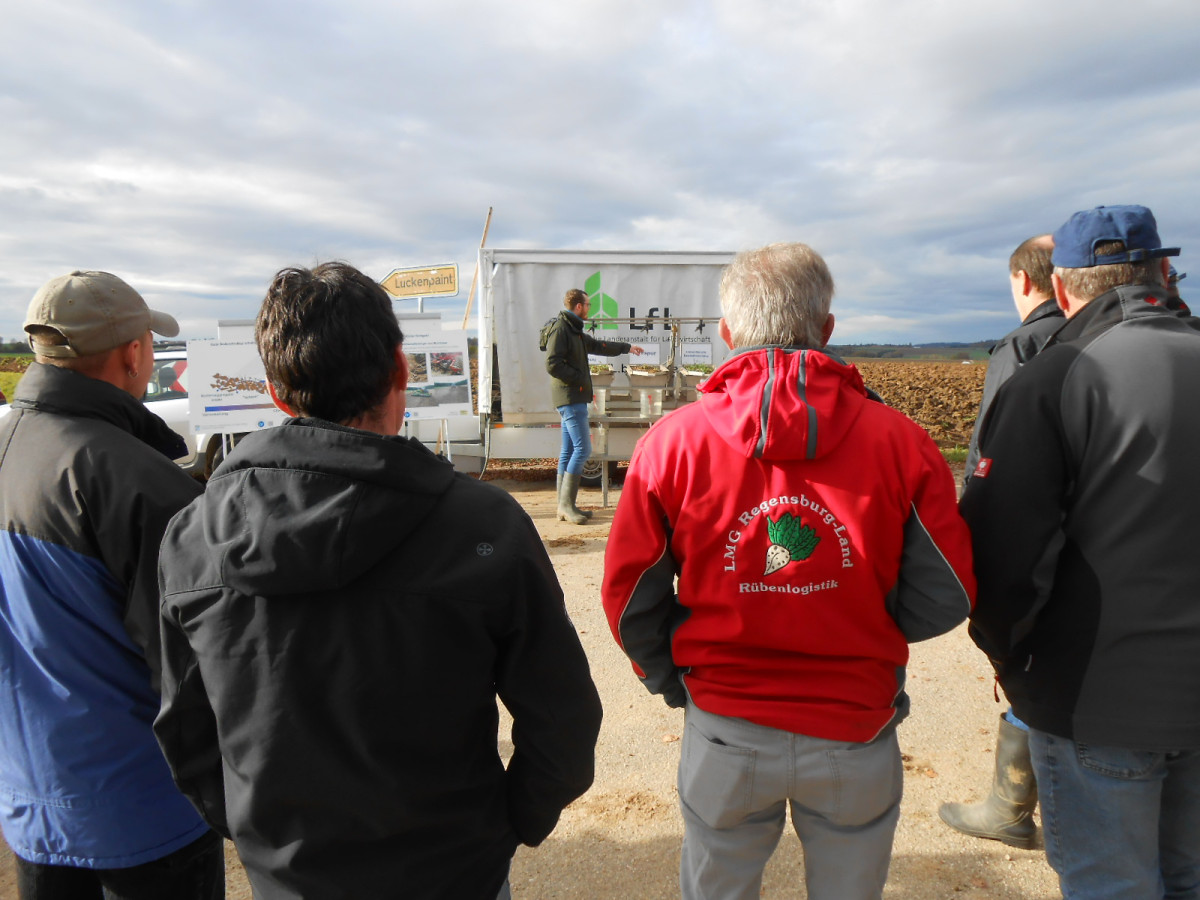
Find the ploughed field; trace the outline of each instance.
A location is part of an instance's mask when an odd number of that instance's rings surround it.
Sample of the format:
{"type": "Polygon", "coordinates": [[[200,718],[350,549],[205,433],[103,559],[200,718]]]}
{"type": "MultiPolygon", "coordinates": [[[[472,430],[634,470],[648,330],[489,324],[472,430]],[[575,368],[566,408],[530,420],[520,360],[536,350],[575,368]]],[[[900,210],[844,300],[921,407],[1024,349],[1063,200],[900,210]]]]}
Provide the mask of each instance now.
{"type": "Polygon", "coordinates": [[[968,445],[979,406],[987,366],[983,363],[965,363],[958,361],[898,361],[865,360],[853,362],[860,371],[867,386],[875,391],[891,406],[903,412],[925,428],[942,449],[968,445]]]}

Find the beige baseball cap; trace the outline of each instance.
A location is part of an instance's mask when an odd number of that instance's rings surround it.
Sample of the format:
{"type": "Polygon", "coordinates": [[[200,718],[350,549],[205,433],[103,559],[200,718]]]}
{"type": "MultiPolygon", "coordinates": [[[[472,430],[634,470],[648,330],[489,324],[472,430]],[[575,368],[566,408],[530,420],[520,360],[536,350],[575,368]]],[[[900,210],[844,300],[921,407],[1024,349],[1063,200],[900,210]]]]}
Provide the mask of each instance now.
{"type": "Polygon", "coordinates": [[[141,295],[121,279],[109,273],[94,271],[76,271],[49,281],[39,289],[28,307],[24,328],[28,332],[31,327],[43,326],[55,329],[67,340],[66,345],[37,344],[35,349],[40,355],[51,357],[80,357],[104,352],[141,337],[149,330],[165,337],[175,337],[179,332],[178,323],[171,315],[149,309],[141,295]]]}

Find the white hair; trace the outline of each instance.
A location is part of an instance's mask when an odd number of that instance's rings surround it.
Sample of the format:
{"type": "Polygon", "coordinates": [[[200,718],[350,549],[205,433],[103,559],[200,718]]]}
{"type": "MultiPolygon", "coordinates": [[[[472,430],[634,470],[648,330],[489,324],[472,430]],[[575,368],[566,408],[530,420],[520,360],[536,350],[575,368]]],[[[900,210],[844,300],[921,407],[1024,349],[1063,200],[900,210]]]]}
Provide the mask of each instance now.
{"type": "Polygon", "coordinates": [[[722,312],[735,347],[779,345],[821,348],[834,290],[834,281],[824,260],[810,247],[801,242],[772,244],[759,249],[738,254],[723,272],[720,287],[722,312]]]}

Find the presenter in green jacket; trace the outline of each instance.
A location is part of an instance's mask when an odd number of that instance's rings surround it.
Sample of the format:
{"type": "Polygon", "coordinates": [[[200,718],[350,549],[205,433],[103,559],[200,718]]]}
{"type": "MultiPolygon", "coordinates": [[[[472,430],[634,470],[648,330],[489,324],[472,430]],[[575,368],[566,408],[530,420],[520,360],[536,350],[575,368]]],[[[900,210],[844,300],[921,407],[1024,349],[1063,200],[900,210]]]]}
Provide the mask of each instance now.
{"type": "Polygon", "coordinates": [[[629,353],[640,356],[644,349],[623,341],[607,341],[599,340],[584,332],[584,323],[588,315],[588,296],[580,288],[566,291],[563,311],[542,330],[542,347],[546,352],[546,368],[551,377],[553,403],[562,419],[562,441],[558,469],[558,519],[584,525],[591,514],[578,510],[576,503],[583,467],[591,452],[587,409],[593,398],[588,354],[614,357],[629,353]]]}

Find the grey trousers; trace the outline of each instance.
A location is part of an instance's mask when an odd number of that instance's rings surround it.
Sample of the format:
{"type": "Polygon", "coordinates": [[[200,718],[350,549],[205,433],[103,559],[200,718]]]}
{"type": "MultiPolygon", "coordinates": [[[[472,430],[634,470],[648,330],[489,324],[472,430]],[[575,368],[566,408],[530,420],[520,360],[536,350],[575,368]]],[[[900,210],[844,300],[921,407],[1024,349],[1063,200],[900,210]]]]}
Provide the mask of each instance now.
{"type": "Polygon", "coordinates": [[[784,832],[786,804],[791,804],[793,824],[803,848],[808,900],[879,900],[887,876],[903,785],[901,756],[894,728],[867,744],[830,741],[774,729],[740,719],[709,714],[689,702],[677,782],[685,828],[681,860],[682,900],[758,900],[764,867],[784,832]]]}

